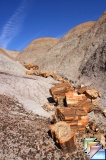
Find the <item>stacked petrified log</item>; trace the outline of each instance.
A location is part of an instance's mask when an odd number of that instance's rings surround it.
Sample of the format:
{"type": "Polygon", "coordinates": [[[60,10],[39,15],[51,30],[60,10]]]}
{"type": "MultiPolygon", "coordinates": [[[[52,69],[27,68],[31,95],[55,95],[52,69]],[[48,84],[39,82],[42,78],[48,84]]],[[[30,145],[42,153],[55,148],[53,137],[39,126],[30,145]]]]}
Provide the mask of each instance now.
{"type": "MultiPolygon", "coordinates": [[[[71,131],[70,134],[71,139],[72,139],[73,135],[72,133],[79,131],[79,132],[83,132],[85,131],[85,127],[88,123],[88,112],[92,111],[92,110],[94,106],[92,102],[93,97],[94,99],[98,97],[99,95],[98,91],[96,90],[88,90],[86,86],[83,87],[78,89],[79,90],[74,90],[76,89],[69,84],[71,83],[65,82],[67,83],[62,83],[55,86],[50,89],[50,92],[53,98],[57,105],[54,116],[54,124],[52,125],[50,125],[50,129],[53,136],[60,145],[64,152],[65,149],[66,151],[67,145],[65,144],[68,144],[68,146],[76,146],[75,138],[73,138],[75,140],[68,141],[68,139],[64,137],[64,142],[63,140],[61,144],[61,136],[56,136],[62,131],[60,131],[63,126],[63,129],[66,124],[67,124],[68,128],[70,126],[71,131]],[[62,126],[59,128],[57,130],[57,126],[62,126]]],[[[66,126],[66,129],[62,130],[63,132],[67,132],[68,134],[67,128],[66,126]]],[[[72,151],[71,147],[70,150],[72,151]]],[[[68,149],[67,150],[68,152],[68,149]]]]}
{"type": "Polygon", "coordinates": [[[77,91],[73,90],[75,89],[70,85],[71,84],[66,82],[66,83],[59,84],[54,87],[53,86],[50,90],[50,92],[54,100],[58,105],[54,116],[55,122],[62,121],[64,121],[71,125],[69,126],[75,126],[72,128],[76,128],[76,130],[79,130],[84,131],[85,127],[85,126],[88,122],[88,118],[87,113],[91,111],[92,110],[94,105],[92,104],[91,100],[87,99],[87,98],[86,94],[82,94],[84,92],[85,92],[86,87],[82,88],[83,89],[79,88],[81,89],[77,91]],[[77,94],[80,92],[81,94],[77,94]]]}
{"type": "Polygon", "coordinates": [[[70,86],[70,85],[67,81],[66,83],[62,83],[57,85],[56,86],[51,88],[50,91],[51,94],[55,102],[59,105],[65,105],[65,93],[69,91],[73,91],[74,90],[72,86],[70,86]]]}
{"type": "Polygon", "coordinates": [[[80,108],[76,109],[78,108],[65,107],[67,108],[61,107],[59,108],[57,108],[55,114],[58,122],[59,121],[63,121],[67,122],[74,131],[78,130],[79,131],[84,131],[85,129],[85,125],[89,124],[88,123],[88,118],[87,113],[82,109],[80,108]]]}

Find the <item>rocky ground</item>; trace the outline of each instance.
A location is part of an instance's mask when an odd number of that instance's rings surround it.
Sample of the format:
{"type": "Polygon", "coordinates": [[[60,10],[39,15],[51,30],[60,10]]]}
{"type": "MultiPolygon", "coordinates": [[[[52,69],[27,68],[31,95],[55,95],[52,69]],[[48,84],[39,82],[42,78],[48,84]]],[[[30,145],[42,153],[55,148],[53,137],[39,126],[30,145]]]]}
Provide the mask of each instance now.
{"type": "MultiPolygon", "coordinates": [[[[48,132],[49,131],[50,119],[44,118],[41,117],[30,112],[26,112],[21,104],[7,96],[0,95],[0,146],[0,160],[84,160],[88,159],[83,151],[83,137],[81,134],[77,134],[77,149],[74,154],[63,153],[54,143],[48,132]]],[[[101,122],[105,120],[105,118],[101,116],[101,122]]],[[[91,116],[92,118],[92,114],[91,112],[91,116]]],[[[98,116],[99,115],[95,116],[98,117],[98,116]]],[[[101,125],[103,128],[102,124],[101,125]]]]}

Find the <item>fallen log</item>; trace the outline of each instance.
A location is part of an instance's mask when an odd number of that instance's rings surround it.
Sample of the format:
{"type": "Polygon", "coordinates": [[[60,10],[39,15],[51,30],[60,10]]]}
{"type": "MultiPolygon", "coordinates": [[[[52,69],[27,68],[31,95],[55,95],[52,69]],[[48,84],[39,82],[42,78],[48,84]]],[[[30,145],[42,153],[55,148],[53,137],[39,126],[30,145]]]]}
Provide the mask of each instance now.
{"type": "Polygon", "coordinates": [[[84,100],[80,102],[77,104],[77,105],[78,108],[82,108],[84,111],[88,113],[93,110],[94,106],[91,102],[90,100],[84,100]]]}
{"type": "Polygon", "coordinates": [[[67,82],[63,83],[62,83],[55,86],[50,89],[50,92],[54,100],[57,104],[61,104],[62,105],[63,104],[64,106],[65,94],[65,93],[71,90],[73,90],[73,87],[67,82]]]}
{"type": "Polygon", "coordinates": [[[77,147],[76,146],[76,139],[75,132],[72,131],[69,124],[68,124],[65,122],[61,121],[53,125],[50,125],[50,129],[52,136],[52,137],[56,143],[58,143],[61,148],[64,152],[69,152],[71,153],[75,151],[77,147]]]}
{"type": "Polygon", "coordinates": [[[35,64],[24,64],[24,67],[29,70],[31,69],[35,70],[39,69],[39,66],[35,64]]]}
{"type": "Polygon", "coordinates": [[[61,108],[57,108],[55,112],[55,114],[59,119],[64,121],[67,120],[67,121],[70,120],[76,120],[81,119],[82,116],[87,116],[87,114],[83,109],[79,108],[64,107],[59,107],[61,108]]]}
{"type": "Polygon", "coordinates": [[[85,95],[83,94],[77,95],[79,94],[75,91],[70,91],[66,93],[65,92],[66,100],[67,105],[76,106],[77,106],[77,104],[83,100],[87,99],[85,95]]]}
{"type": "Polygon", "coordinates": [[[29,75],[35,75],[35,71],[30,70],[26,70],[26,74],[29,75]]]}
{"type": "Polygon", "coordinates": [[[40,72],[39,70],[27,70],[26,73],[28,75],[35,75],[39,76],[40,72]]]}
{"type": "Polygon", "coordinates": [[[88,116],[87,114],[83,109],[74,107],[73,108],[67,107],[59,107],[61,108],[57,108],[55,112],[54,121],[55,123],[61,121],[63,121],[69,124],[72,130],[73,128],[74,130],[75,131],[84,131],[85,129],[85,127],[88,123],[88,116]]]}

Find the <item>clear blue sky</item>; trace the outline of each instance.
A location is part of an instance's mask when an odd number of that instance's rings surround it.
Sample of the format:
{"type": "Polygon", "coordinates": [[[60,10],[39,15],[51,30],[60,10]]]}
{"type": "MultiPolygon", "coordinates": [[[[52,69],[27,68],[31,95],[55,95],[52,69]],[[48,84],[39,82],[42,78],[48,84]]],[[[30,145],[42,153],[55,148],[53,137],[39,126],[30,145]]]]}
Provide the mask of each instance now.
{"type": "Polygon", "coordinates": [[[59,38],[61,37],[72,28],[77,25],[81,23],[93,20],[97,20],[103,13],[106,9],[106,0],[0,0],[0,47],[2,47],[11,50],[21,50],[24,48],[33,40],[40,37],[54,37],[59,38]]]}

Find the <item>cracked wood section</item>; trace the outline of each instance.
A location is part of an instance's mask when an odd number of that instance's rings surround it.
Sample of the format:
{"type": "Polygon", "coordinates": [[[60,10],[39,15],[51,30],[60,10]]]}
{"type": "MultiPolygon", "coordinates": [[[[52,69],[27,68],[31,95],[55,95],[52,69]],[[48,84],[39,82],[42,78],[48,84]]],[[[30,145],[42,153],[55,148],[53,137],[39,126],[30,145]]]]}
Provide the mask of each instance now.
{"type": "Polygon", "coordinates": [[[51,131],[52,137],[59,146],[60,144],[61,149],[65,152],[69,152],[71,153],[75,151],[76,149],[76,138],[75,134],[71,129],[69,124],[65,122],[60,121],[60,122],[57,123],[53,125],[50,125],[50,129],[51,131]]]}

